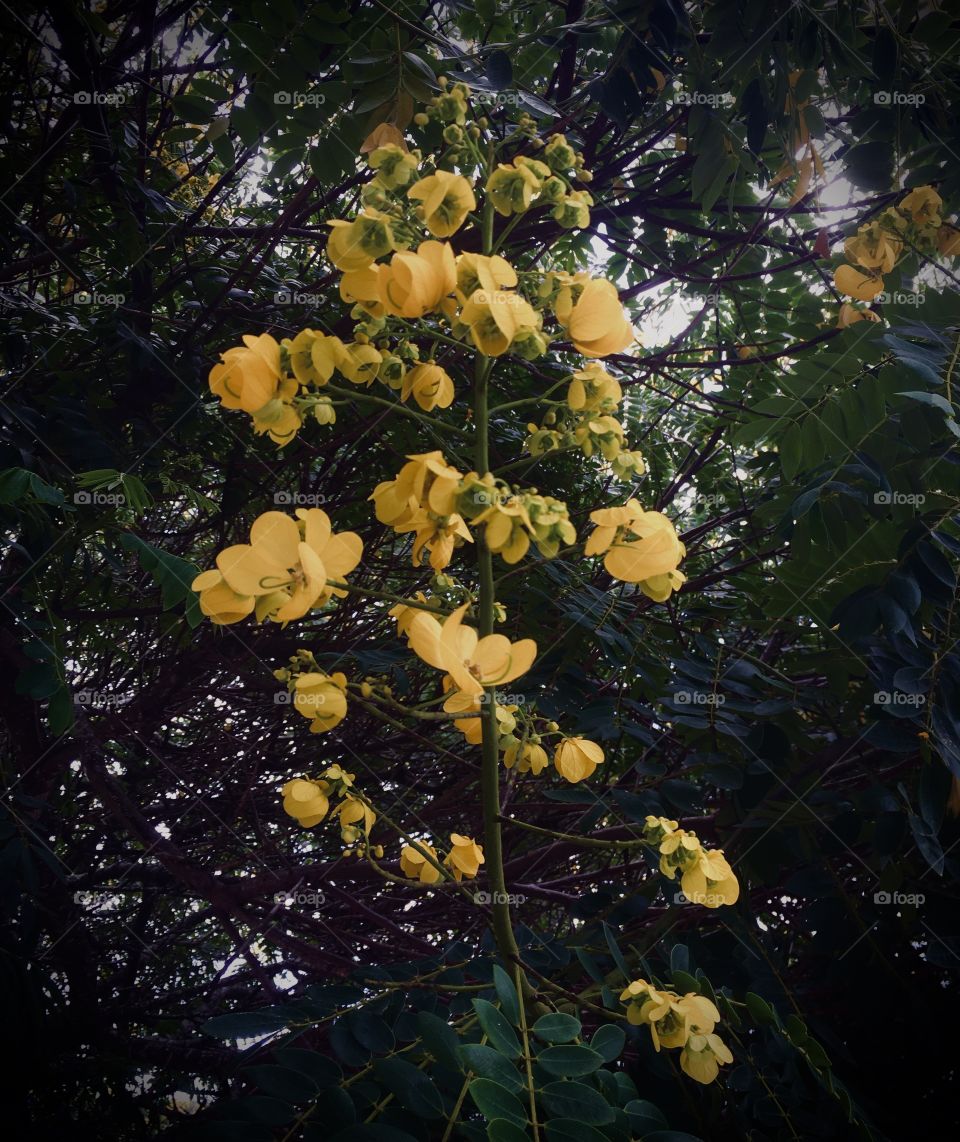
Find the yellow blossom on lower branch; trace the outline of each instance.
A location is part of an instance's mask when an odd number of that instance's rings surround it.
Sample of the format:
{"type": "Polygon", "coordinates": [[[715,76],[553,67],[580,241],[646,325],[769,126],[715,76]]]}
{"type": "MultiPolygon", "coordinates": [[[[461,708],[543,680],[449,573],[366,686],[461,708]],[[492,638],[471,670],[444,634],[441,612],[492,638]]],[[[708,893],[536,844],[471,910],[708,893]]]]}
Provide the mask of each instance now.
{"type": "Polygon", "coordinates": [[[300,674],[296,677],[293,703],[298,713],[311,720],[310,733],[320,733],[330,730],[343,720],[347,713],[346,686],[346,677],[338,672],[329,676],[323,673],[310,672],[300,674]]]}
{"type": "Polygon", "coordinates": [[[329,798],[330,784],[325,780],[315,781],[299,778],[287,782],[282,789],[284,811],[296,820],[303,828],[310,828],[321,822],[329,811],[329,798]]]}
{"type": "Polygon", "coordinates": [[[523,639],[514,643],[501,634],[491,634],[480,638],[475,629],[462,625],[468,604],[464,604],[446,618],[442,624],[431,615],[421,611],[411,619],[407,632],[410,648],[426,663],[449,674],[457,688],[467,694],[481,695],[485,687],[499,686],[515,680],[529,670],[536,656],[537,648],[533,639],[523,639]]]}
{"type": "Polygon", "coordinates": [[[400,866],[403,873],[407,878],[419,880],[423,884],[432,885],[442,878],[438,868],[423,854],[427,852],[436,864],[441,863],[436,850],[430,845],[423,841],[417,841],[417,847],[407,845],[403,848],[400,858],[400,866]]]}
{"type": "Polygon", "coordinates": [[[660,871],[672,881],[679,870],[683,894],[691,902],[710,908],[735,904],[739,896],[739,881],[721,850],[705,850],[694,832],[678,828],[676,821],[648,816],[644,827],[644,841],[658,847],[660,855],[660,871]]]}
{"type": "Polygon", "coordinates": [[[714,1030],[721,1017],[715,1005],[707,997],[691,992],[682,996],[670,990],[656,988],[645,980],[640,979],[630,983],[620,996],[621,1002],[625,1003],[628,1022],[636,1026],[649,1025],[653,1045],[658,1052],[663,1048],[682,1048],[680,1062],[685,1073],[700,1083],[708,1084],[718,1076],[719,1066],[733,1061],[732,1054],[714,1030]]]}
{"type": "Polygon", "coordinates": [[[583,737],[563,738],[556,748],[554,758],[555,769],[569,782],[575,783],[590,777],[598,765],[604,761],[603,749],[596,743],[583,737]]]}
{"type": "Polygon", "coordinates": [[[598,525],[585,544],[586,556],[604,554],[604,566],[610,575],[625,582],[638,583],[643,593],[656,601],[664,601],[685,582],[685,576],[677,569],[686,552],[671,521],[660,512],[643,510],[636,500],[630,499],[625,506],[598,510],[591,513],[591,520],[598,525]]]}
{"type": "Polygon", "coordinates": [[[472,838],[453,833],[450,838],[451,848],[444,862],[445,867],[449,868],[458,882],[465,878],[471,879],[476,877],[480,865],[484,863],[485,859],[482,848],[472,838]]]}

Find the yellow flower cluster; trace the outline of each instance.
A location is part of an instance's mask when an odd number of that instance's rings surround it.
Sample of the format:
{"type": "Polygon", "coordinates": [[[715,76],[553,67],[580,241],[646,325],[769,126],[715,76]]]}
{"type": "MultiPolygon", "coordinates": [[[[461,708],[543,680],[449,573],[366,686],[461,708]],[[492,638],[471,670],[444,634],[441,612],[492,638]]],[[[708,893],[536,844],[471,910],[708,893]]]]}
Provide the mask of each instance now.
{"type": "MultiPolygon", "coordinates": [[[[878,218],[859,227],[856,234],[845,241],[845,255],[854,265],[844,263],[835,270],[834,279],[837,290],[859,301],[870,302],[884,290],[883,275],[893,270],[906,246],[923,250],[935,248],[944,256],[960,256],[960,231],[949,225],[944,225],[941,218],[942,198],[930,185],[912,189],[897,206],[886,209],[878,218]]],[[[841,327],[863,318],[853,316],[849,311],[841,314],[841,327]]]]}
{"type": "Polygon", "coordinates": [[[339,796],[341,800],[334,811],[338,818],[343,842],[348,845],[354,845],[363,838],[367,838],[376,820],[376,813],[363,799],[352,792],[355,775],[346,772],[338,765],[329,766],[320,779],[296,778],[286,783],[282,788],[283,810],[305,828],[310,828],[320,823],[329,813],[331,796],[339,796]]]}
{"type": "Polygon", "coordinates": [[[551,136],[543,151],[543,161],[521,155],[516,157],[509,163],[501,163],[489,176],[484,188],[497,212],[505,217],[527,211],[532,207],[543,206],[550,208],[552,216],[563,228],[587,228],[590,223],[589,207],[594,203],[587,190],[573,190],[566,176],[573,167],[580,181],[589,182],[592,177],[583,167],[583,156],[573,150],[562,134],[551,136]]]}
{"type": "Polygon", "coordinates": [[[642,475],[646,469],[642,452],[624,449],[625,434],[622,424],[611,414],[616,412],[623,395],[619,382],[596,361],[590,361],[584,369],[572,374],[565,402],[565,422],[558,426],[556,413],[549,412],[543,426],[528,425],[529,434],[525,446],[531,455],[538,456],[554,450],[577,447],[588,457],[598,452],[608,461],[617,477],[626,480],[642,475]]]}
{"type": "Polygon", "coordinates": [[[666,601],[673,591],[679,590],[687,578],[677,569],[686,552],[671,521],[660,512],[644,510],[636,500],[631,499],[621,507],[599,509],[591,513],[591,519],[597,526],[586,542],[584,554],[588,556],[604,554],[604,567],[611,576],[624,582],[637,583],[644,594],[656,601],[666,601]]]}
{"type": "Polygon", "coordinates": [[[485,860],[482,847],[471,838],[457,833],[451,833],[449,853],[441,862],[435,847],[423,841],[417,841],[416,846],[410,845],[403,848],[400,858],[400,866],[405,876],[426,885],[436,884],[441,878],[441,873],[437,865],[441,864],[449,870],[457,882],[465,878],[472,879],[476,877],[480,866],[485,860]]]}
{"type": "Polygon", "coordinates": [[[197,576],[191,585],[199,595],[200,610],[217,625],[236,623],[254,611],[258,622],[268,620],[283,623],[303,617],[310,610],[325,605],[332,596],[343,596],[347,593],[333,584],[342,581],[359,564],[363,548],[362,540],[353,532],[333,533],[330,518],[320,508],[296,509],[296,519],[276,510],[263,513],[254,522],[250,531],[250,543],[233,545],[216,556],[216,567],[197,576]]]}
{"type": "Polygon", "coordinates": [[[473,540],[465,521],[456,510],[456,492],[462,478],[458,470],[448,465],[440,451],[411,455],[395,479],[378,484],[369,498],[374,501],[377,519],[400,534],[414,533],[413,566],[420,566],[424,550],[428,551],[430,566],[439,572],[450,563],[455,547],[473,540]]]}
{"type": "Polygon", "coordinates": [[[621,1002],[625,1003],[628,1023],[637,1026],[649,1025],[653,1045],[658,1053],[661,1048],[681,1048],[680,1062],[682,1070],[697,1082],[708,1084],[717,1078],[720,1066],[734,1061],[731,1052],[714,1030],[721,1017],[714,1003],[707,997],[691,992],[683,996],[670,990],[658,989],[642,978],[630,983],[620,996],[621,1002]]]}
{"type": "Polygon", "coordinates": [[[456,501],[459,511],[473,525],[485,524],[485,540],[488,547],[508,564],[515,564],[526,554],[532,541],[545,558],[554,558],[562,546],[576,543],[576,531],[569,519],[566,504],[552,497],[539,495],[536,490],[514,491],[488,473],[481,477],[474,471],[464,476],[457,490],[456,501]]]}
{"type": "Polygon", "coordinates": [[[657,846],[660,854],[660,871],[671,880],[680,872],[682,892],[689,901],[711,908],[735,904],[739,896],[739,881],[721,850],[705,850],[695,833],[678,828],[678,822],[650,815],[646,819],[643,837],[647,843],[657,846]]]}
{"type": "Polygon", "coordinates": [[[335,412],[329,399],[312,391],[327,384],[335,369],[354,384],[370,384],[377,377],[383,355],[360,334],[354,342],[345,344],[337,337],[305,328],[294,338],[279,343],[269,334],[243,336],[243,345],[227,349],[209,373],[209,388],[225,408],[241,410],[250,414],[256,434],[266,434],[281,447],[289,443],[301,428],[305,417],[311,412],[320,423],[335,423],[335,412]]]}

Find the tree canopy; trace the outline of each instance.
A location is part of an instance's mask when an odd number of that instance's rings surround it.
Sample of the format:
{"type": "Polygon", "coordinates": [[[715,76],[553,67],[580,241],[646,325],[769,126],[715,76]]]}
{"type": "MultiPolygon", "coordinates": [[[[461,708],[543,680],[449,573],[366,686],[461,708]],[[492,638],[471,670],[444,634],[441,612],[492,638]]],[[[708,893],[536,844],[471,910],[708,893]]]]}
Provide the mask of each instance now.
{"type": "Polygon", "coordinates": [[[958,625],[960,272],[960,15],[949,4],[638,0],[354,0],[59,2],[4,10],[0,439],[2,720],[3,997],[9,1040],[7,1116],[22,1136],[308,1142],[900,1139],[932,1124],[954,1125],[960,746],[958,625]]]}

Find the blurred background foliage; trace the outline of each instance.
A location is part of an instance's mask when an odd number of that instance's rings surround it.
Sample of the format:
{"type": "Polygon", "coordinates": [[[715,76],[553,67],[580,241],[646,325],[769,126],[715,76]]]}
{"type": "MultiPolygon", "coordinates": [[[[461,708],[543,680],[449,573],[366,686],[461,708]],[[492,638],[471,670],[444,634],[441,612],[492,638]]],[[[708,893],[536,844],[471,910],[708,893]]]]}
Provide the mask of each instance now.
{"type": "MultiPolygon", "coordinates": [[[[303,645],[355,675],[387,674],[399,695],[426,694],[433,680],[406,657],[383,607],[351,597],[287,630],[201,625],[189,582],[263,510],[310,495],[366,543],[357,583],[409,595],[427,582],[373,518],[368,492],[430,443],[414,420],[362,404],[302,433],[282,454],[211,400],[205,374],[241,333],[350,328],[324,248],[327,222],[358,205],[363,137],[385,120],[405,128],[444,75],[467,80],[496,129],[516,106],[574,140],[594,174],[591,228],[572,237],[540,214],[513,229],[508,255],[525,265],[582,254],[621,286],[646,348],[612,363],[623,374],[629,435],[650,465],[633,494],[674,518],[688,548],[686,589],[660,606],[580,560],[528,561],[499,580],[511,632],[537,638],[542,654],[522,685],[526,700],[603,743],[608,764],[583,787],[510,777],[505,815],[575,837],[631,839],[648,812],[673,816],[726,850],[745,889],[738,905],[711,913],[681,905],[649,859],[506,827],[507,870],[526,976],[557,1013],[535,1033],[538,1132],[549,1141],[906,1137],[922,1122],[954,1125],[960,698],[956,603],[960,314],[955,273],[909,257],[888,280],[881,321],[839,330],[832,272],[842,239],[912,186],[934,183],[950,216],[960,208],[959,19],[951,4],[534,0],[185,3],[181,0],[66,1],[0,13],[7,62],[0,80],[2,381],[0,443],[2,723],[3,1003],[10,1036],[5,1111],[17,1136],[135,1139],[167,1131],[228,1140],[532,1138],[513,992],[493,959],[482,908],[381,881],[365,862],[344,860],[335,830],[298,831],[281,812],[278,786],[295,773],[338,761],[436,834],[479,824],[478,756],[457,737],[387,726],[354,709],[333,735],[312,739],[277,697],[272,671],[303,645]],[[638,975],[717,997],[736,1060],[709,1089],[694,1086],[618,1014],[620,989],[638,975]],[[812,139],[826,176],[804,189],[795,157],[812,139]]],[[[575,523],[627,494],[600,466],[566,455],[521,460],[514,477],[567,501],[575,523]]],[[[565,375],[554,366],[503,360],[493,374],[499,401],[531,397],[565,375]]],[[[496,467],[521,458],[524,419],[505,411],[493,436],[496,467]]],[[[470,432],[459,401],[443,416],[470,432]]]]}

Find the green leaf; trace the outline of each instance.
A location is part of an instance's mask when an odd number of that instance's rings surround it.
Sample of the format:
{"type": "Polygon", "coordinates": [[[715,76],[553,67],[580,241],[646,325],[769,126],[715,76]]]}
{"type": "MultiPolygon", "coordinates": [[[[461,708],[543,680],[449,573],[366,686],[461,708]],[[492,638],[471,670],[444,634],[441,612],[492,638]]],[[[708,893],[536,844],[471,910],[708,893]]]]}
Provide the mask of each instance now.
{"type": "Polygon", "coordinates": [[[504,1119],[525,1127],[527,1116],[519,1099],[503,1086],[487,1078],[477,1078],[470,1083],[469,1092],[473,1102],[487,1120],[504,1119]]]}
{"type": "Polygon", "coordinates": [[[775,1011],[768,1003],[755,993],[748,991],[744,997],[747,1009],[754,1021],[761,1025],[771,1025],[777,1022],[775,1011]]]}
{"type": "Polygon", "coordinates": [[[520,1022],[520,1011],[516,987],[507,974],[500,965],[496,964],[493,967],[493,977],[496,993],[501,1005],[501,1009],[508,1019],[517,1027],[520,1022]]]}
{"type": "Polygon", "coordinates": [[[590,1047],[602,1056],[604,1062],[611,1063],[621,1056],[626,1040],[626,1033],[621,1027],[614,1024],[604,1024],[599,1027],[590,1041],[590,1047]]]}
{"type": "Polygon", "coordinates": [[[580,1036],[582,1028],[580,1021],[576,1018],[566,1013],[552,1013],[540,1017],[533,1026],[533,1033],[542,1040],[553,1043],[560,1043],[571,1042],[580,1036]]]}
{"type": "Polygon", "coordinates": [[[275,1012],[252,1012],[242,1013],[238,1012],[215,1017],[201,1025],[201,1031],[208,1035],[219,1038],[233,1040],[255,1038],[283,1029],[287,1024],[287,1018],[275,1012]]]}
{"type": "Polygon", "coordinates": [[[515,1122],[505,1118],[496,1118],[489,1121],[487,1128],[487,1137],[490,1142],[529,1142],[529,1136],[526,1129],[515,1122]]]}
{"type": "Polygon", "coordinates": [[[374,1064],[374,1076],[393,1093],[400,1104],[421,1118],[428,1119],[443,1117],[443,1102],[435,1085],[429,1076],[417,1067],[403,1059],[389,1058],[376,1060],[374,1064]]]}
{"type": "Polygon", "coordinates": [[[459,1037],[454,1029],[445,1020],[430,1012],[422,1011],[417,1014],[418,1029],[424,1044],[437,1061],[455,1068],[459,1066],[458,1061],[459,1037]]]}
{"type": "Polygon", "coordinates": [[[319,1089],[315,1081],[301,1071],[274,1064],[266,1064],[243,1068],[244,1072],[267,1094],[292,1103],[308,1102],[315,1097],[319,1089]]]}
{"type": "Polygon", "coordinates": [[[542,1090],[542,1099],[551,1116],[566,1118],[593,1125],[606,1125],[614,1120],[614,1110],[598,1092],[591,1087],[576,1081],[562,1080],[546,1084],[542,1090]]]}
{"type": "Polygon", "coordinates": [[[545,1125],[545,1131],[547,1142],[609,1142],[607,1135],[591,1126],[571,1117],[558,1117],[549,1119],[545,1125]]]}
{"type": "Polygon", "coordinates": [[[464,1044],[458,1049],[462,1069],[472,1071],[479,1076],[492,1079],[512,1092],[518,1092],[523,1089],[524,1083],[517,1069],[500,1053],[487,1045],[475,1044],[464,1044]]]}
{"type": "Polygon", "coordinates": [[[515,1032],[501,1012],[491,1002],[475,998],[472,1002],[481,1026],[493,1047],[510,1059],[518,1058],[521,1052],[520,1044],[515,1032]]]}
{"type": "Polygon", "coordinates": [[[582,1077],[595,1071],[603,1065],[604,1059],[599,1053],[586,1046],[574,1044],[549,1046],[537,1055],[537,1061],[548,1073],[564,1078],[575,1078],[582,1077]]]}

